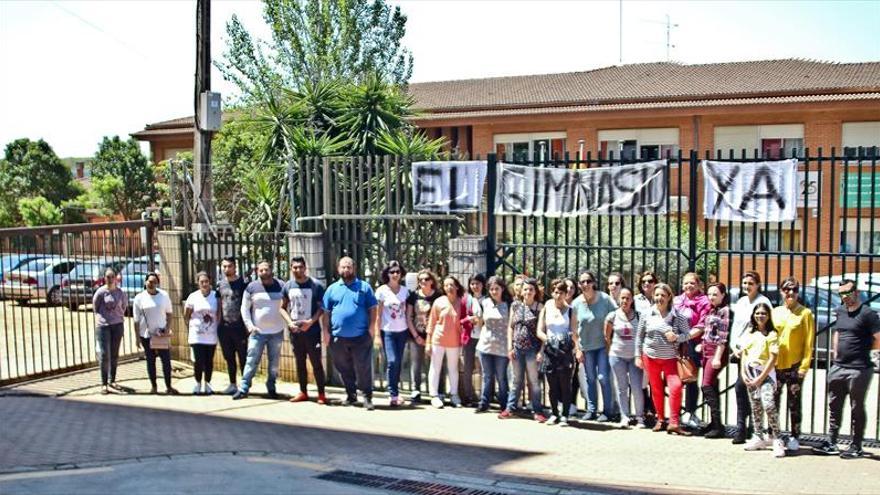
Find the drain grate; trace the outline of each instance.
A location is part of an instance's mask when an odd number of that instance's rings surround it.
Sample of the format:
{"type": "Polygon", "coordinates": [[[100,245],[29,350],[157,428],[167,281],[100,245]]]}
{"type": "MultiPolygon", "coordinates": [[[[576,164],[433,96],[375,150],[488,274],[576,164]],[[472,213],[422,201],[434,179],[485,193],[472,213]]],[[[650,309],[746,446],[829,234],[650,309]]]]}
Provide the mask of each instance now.
{"type": "Polygon", "coordinates": [[[342,470],[336,470],[316,476],[317,479],[354,485],[363,487],[380,489],[418,495],[508,495],[502,492],[496,492],[483,489],[474,489],[440,483],[392,478],[388,477],[342,470]]]}

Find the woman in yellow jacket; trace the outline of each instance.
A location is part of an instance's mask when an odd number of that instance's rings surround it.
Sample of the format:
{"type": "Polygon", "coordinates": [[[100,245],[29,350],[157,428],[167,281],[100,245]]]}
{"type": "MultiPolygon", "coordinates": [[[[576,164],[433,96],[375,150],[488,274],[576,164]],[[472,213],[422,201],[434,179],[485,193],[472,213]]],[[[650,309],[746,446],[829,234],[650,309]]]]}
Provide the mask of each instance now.
{"type": "Polygon", "coordinates": [[[816,330],[814,317],[811,311],[798,302],[799,282],[795,277],[788,277],[782,282],[780,291],[784,304],[773,309],[772,318],[778,336],[779,352],[776,368],[778,385],[776,389],[776,401],[777,405],[784,386],[787,390],[787,406],[790,419],[791,434],[786,443],[786,450],[797,451],[800,447],[798,439],[801,431],[802,391],[803,379],[810,368],[813,351],[813,344],[816,330]]]}

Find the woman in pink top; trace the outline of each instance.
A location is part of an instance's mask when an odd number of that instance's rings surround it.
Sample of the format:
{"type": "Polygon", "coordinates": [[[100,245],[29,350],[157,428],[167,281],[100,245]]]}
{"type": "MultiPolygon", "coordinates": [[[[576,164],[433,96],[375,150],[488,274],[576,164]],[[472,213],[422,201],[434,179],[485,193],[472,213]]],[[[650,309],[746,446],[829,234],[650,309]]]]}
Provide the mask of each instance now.
{"type": "Polygon", "coordinates": [[[450,386],[449,390],[453,393],[451,400],[454,407],[461,407],[461,401],[458,392],[458,368],[461,349],[461,318],[467,316],[462,307],[464,300],[464,289],[456,277],[448,276],[443,279],[443,291],[445,295],[440,297],[433,303],[429,316],[427,328],[426,352],[430,357],[429,380],[429,392],[432,397],[431,402],[434,407],[441,408],[445,405],[439,393],[439,384],[444,356],[445,356],[450,386]]]}
{"type": "MultiPolygon", "coordinates": [[[[692,271],[684,275],[682,281],[682,293],[674,298],[673,307],[689,320],[691,338],[688,342],[688,355],[698,369],[701,366],[702,356],[695,350],[705,325],[705,320],[711,308],[711,304],[707,297],[702,291],[702,284],[699,276],[692,271]]],[[[685,408],[688,418],[682,424],[695,429],[700,427],[699,421],[695,415],[699,398],[700,387],[698,382],[685,384],[685,408]]]]}

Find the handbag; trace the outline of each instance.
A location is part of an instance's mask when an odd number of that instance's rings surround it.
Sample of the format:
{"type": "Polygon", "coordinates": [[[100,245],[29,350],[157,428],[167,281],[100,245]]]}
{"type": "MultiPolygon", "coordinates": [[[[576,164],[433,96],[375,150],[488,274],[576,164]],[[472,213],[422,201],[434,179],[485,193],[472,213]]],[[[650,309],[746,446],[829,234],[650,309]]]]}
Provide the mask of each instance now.
{"type": "Polygon", "coordinates": [[[463,348],[468,345],[471,339],[471,334],[474,327],[472,322],[468,320],[469,314],[467,309],[467,305],[465,300],[467,296],[460,298],[459,310],[461,331],[460,336],[460,343],[463,348]]]}
{"type": "MultiPolygon", "coordinates": [[[[150,329],[149,332],[150,350],[166,350],[171,348],[171,331],[165,327],[160,329],[150,329]]],[[[146,313],[142,309],[141,311],[142,318],[148,329],[150,328],[146,313]]]]}
{"type": "Polygon", "coordinates": [[[683,384],[693,383],[697,381],[697,369],[694,363],[688,356],[686,344],[682,344],[679,348],[676,364],[679,378],[683,384]]]}

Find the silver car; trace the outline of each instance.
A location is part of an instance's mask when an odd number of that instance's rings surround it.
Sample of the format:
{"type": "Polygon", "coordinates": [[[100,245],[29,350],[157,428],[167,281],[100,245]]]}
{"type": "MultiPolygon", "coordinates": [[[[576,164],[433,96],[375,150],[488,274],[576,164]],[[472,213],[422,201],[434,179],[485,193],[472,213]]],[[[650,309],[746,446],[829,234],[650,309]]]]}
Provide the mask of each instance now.
{"type": "Polygon", "coordinates": [[[61,305],[61,288],[62,278],[74,269],[79,263],[75,260],[63,257],[52,256],[33,259],[4,275],[0,291],[5,299],[12,299],[24,304],[33,299],[46,299],[50,305],[61,305]]]}

